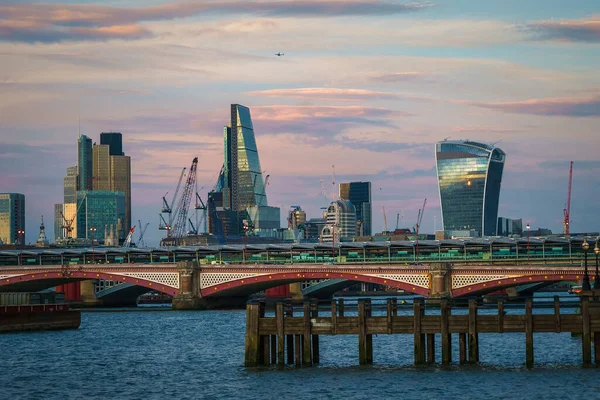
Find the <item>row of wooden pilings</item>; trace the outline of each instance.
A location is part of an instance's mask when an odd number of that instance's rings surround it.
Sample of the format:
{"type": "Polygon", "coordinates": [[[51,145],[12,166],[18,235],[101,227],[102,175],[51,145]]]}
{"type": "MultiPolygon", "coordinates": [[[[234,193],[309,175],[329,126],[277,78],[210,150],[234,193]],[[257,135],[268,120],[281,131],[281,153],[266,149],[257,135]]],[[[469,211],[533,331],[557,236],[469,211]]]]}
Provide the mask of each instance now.
{"type": "Polygon", "coordinates": [[[441,364],[446,365],[452,364],[452,334],[458,334],[459,363],[479,363],[479,333],[498,333],[525,332],[525,364],[532,367],[534,363],[533,332],[568,332],[581,334],[583,364],[590,364],[592,360],[592,335],[594,344],[594,362],[600,365],[600,311],[590,313],[589,298],[583,296],[580,305],[580,314],[561,314],[559,298],[554,297],[554,314],[533,314],[533,299],[526,299],[524,315],[506,315],[503,302],[499,300],[496,315],[479,315],[477,299],[468,300],[468,315],[453,315],[450,302],[446,300],[436,300],[434,306],[439,309],[439,315],[426,315],[424,299],[415,299],[413,305],[413,315],[398,315],[397,298],[387,299],[385,316],[373,316],[371,299],[358,300],[357,315],[346,315],[344,299],[331,302],[331,314],[319,316],[318,303],[304,301],[302,317],[294,317],[292,304],[278,302],[275,306],[275,317],[265,317],[266,306],[264,302],[248,303],[246,313],[245,366],[294,364],[298,366],[310,366],[319,363],[319,335],[358,334],[359,365],[373,364],[373,334],[414,334],[414,365],[431,364],[436,362],[435,345],[436,335],[440,334],[441,346],[441,364]]]}

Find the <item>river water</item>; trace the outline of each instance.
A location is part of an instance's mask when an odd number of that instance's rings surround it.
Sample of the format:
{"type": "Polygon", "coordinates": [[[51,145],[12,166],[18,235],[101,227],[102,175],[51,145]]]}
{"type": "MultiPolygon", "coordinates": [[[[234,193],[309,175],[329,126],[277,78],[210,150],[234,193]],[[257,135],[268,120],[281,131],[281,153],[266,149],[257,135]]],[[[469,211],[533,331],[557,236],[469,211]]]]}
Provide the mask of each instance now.
{"type": "MultiPolygon", "coordinates": [[[[523,334],[480,334],[480,365],[443,367],[439,365],[414,367],[412,335],[380,335],[373,338],[374,366],[358,367],[358,339],[350,336],[321,336],[321,364],[316,367],[300,369],[243,368],[245,311],[204,311],[192,312],[119,310],[107,312],[83,312],[81,329],[69,331],[8,334],[0,335],[0,399],[242,399],[528,399],[600,399],[600,376],[595,368],[581,367],[581,341],[566,334],[534,334],[536,367],[530,369],[524,368],[525,342],[523,334]]],[[[458,360],[457,337],[453,341],[453,360],[458,360]]],[[[440,358],[438,338],[436,357],[440,358]]],[[[508,309],[508,314],[521,311],[508,309]]]]}

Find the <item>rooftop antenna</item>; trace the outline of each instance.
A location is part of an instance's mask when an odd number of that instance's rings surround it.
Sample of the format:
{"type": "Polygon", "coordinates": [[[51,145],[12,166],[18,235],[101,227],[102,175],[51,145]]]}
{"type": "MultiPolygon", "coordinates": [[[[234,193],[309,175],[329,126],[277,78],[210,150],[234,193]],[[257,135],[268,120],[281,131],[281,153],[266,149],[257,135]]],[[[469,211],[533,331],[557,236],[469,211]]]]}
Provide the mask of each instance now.
{"type": "Polygon", "coordinates": [[[335,182],[336,178],[335,173],[335,165],[332,165],[332,199],[334,199],[336,198],[335,191],[335,182]]]}

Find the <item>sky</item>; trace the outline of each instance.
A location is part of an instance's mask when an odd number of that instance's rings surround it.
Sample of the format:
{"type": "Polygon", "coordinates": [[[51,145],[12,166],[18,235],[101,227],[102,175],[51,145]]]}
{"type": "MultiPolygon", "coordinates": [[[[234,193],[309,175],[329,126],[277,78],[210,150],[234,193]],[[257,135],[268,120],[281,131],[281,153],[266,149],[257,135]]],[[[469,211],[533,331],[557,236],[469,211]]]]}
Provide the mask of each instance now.
{"type": "Polygon", "coordinates": [[[568,185],[569,161],[574,161],[571,213],[571,232],[600,231],[600,3],[596,0],[440,0],[407,2],[388,0],[313,1],[303,0],[151,1],[147,0],[38,2],[0,1],[0,191],[26,194],[26,242],[35,242],[43,214],[48,236],[53,239],[53,204],[62,202],[64,176],[68,167],[76,164],[79,131],[99,142],[100,132],[122,131],[124,152],[132,157],[132,220],[150,224],[144,236],[150,245],[157,245],[164,231],[157,230],[162,195],[173,192],[181,170],[198,155],[198,180],[203,198],[214,185],[223,161],[222,127],[228,123],[230,103],[244,104],[251,110],[262,169],[271,176],[267,190],[269,205],[282,207],[282,222],[291,205],[300,205],[311,219],[337,194],[337,183],[361,180],[372,182],[374,232],[395,228],[398,214],[401,227],[413,227],[424,198],[428,199],[421,232],[442,228],[433,145],[444,138],[467,139],[495,144],[507,153],[501,191],[499,216],[522,218],[525,223],[561,232],[568,185]]]}

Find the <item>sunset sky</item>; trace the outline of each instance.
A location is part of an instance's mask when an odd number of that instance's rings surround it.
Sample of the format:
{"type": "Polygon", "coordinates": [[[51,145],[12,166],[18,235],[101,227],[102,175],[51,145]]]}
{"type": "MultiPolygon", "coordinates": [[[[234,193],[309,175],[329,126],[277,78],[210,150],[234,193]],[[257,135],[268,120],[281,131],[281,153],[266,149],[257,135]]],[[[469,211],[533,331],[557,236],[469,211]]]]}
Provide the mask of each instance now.
{"type": "Polygon", "coordinates": [[[318,217],[326,202],[321,189],[321,179],[329,198],[333,197],[332,168],[335,164],[336,183],[358,180],[372,181],[374,231],[384,230],[384,205],[389,229],[396,227],[396,214],[404,212],[403,226],[412,227],[424,198],[428,198],[422,230],[430,233],[442,227],[434,157],[434,143],[447,137],[494,143],[507,153],[498,216],[521,218],[535,228],[544,227],[560,233],[567,194],[569,160],[574,160],[572,232],[600,231],[600,3],[596,0],[440,0],[409,2],[377,0],[326,1],[248,0],[168,2],[151,0],[37,2],[0,1],[0,191],[26,194],[27,242],[35,242],[42,213],[52,239],[53,205],[62,202],[65,169],[77,163],[78,119],[82,133],[99,142],[100,132],[122,131],[125,153],[132,157],[133,221],[151,222],[145,237],[155,246],[163,234],[157,228],[162,195],[173,191],[182,166],[189,167],[194,156],[199,156],[198,179],[203,195],[214,186],[223,158],[222,127],[228,123],[230,103],[244,104],[251,110],[262,168],[271,176],[267,192],[269,204],[282,207],[282,222],[290,205],[301,205],[309,217],[318,217]]]}

